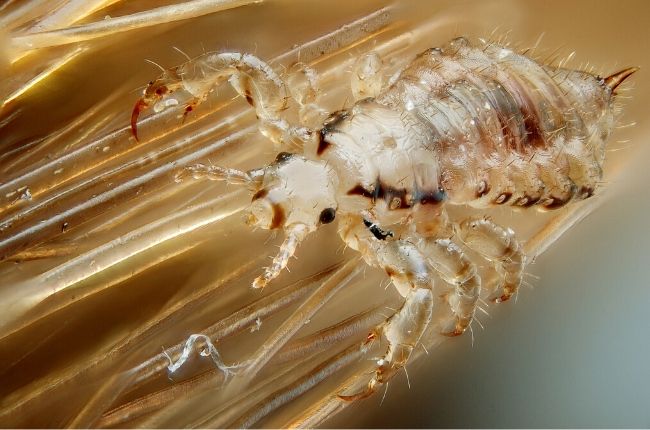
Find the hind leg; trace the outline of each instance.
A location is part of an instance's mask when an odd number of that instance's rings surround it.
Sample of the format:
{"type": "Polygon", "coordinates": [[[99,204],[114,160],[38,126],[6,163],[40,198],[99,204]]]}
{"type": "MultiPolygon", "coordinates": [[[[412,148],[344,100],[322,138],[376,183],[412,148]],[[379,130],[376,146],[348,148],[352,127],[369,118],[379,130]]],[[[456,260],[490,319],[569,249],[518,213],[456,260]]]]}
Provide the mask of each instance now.
{"type": "Polygon", "coordinates": [[[457,225],[458,234],[466,246],[477,252],[494,265],[500,279],[497,289],[491,300],[498,303],[506,301],[516,294],[522,282],[522,275],[526,260],[520,244],[517,240],[513,231],[502,227],[487,218],[470,218],[457,225]]]}
{"type": "Polygon", "coordinates": [[[449,221],[448,216],[444,210],[435,208],[421,209],[415,215],[412,225],[412,233],[415,243],[425,256],[429,264],[445,283],[452,287],[451,291],[443,296],[452,312],[453,322],[444,325],[454,327],[448,331],[441,333],[448,336],[457,336],[463,334],[470,325],[474,317],[481,291],[482,281],[475,264],[466,254],[465,250],[453,240],[453,226],[449,221]]]}
{"type": "Polygon", "coordinates": [[[470,325],[474,317],[481,290],[481,279],[474,263],[468,258],[460,247],[449,239],[421,239],[418,243],[418,247],[426,256],[429,263],[445,282],[452,286],[453,290],[445,296],[447,302],[454,316],[453,329],[442,334],[449,336],[457,336],[463,334],[470,325]]]}

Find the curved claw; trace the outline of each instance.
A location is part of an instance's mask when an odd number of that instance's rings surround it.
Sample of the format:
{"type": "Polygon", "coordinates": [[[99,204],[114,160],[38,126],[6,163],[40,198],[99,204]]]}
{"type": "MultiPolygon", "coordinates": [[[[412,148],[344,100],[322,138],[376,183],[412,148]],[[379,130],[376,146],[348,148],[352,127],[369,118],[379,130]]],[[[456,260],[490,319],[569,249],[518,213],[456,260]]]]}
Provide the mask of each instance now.
{"type": "Polygon", "coordinates": [[[176,69],[164,70],[163,74],[155,80],[150,82],[144,90],[141,98],[136,103],[133,109],[131,117],[131,131],[136,141],[139,141],[137,134],[137,123],[140,113],[159,102],[164,97],[181,88],[181,81],[176,69]]]}
{"type": "Polygon", "coordinates": [[[368,384],[365,390],[363,390],[351,395],[347,395],[337,394],[340,399],[348,402],[352,402],[365,399],[371,396],[375,392],[375,388],[378,382],[374,377],[368,384]]]}
{"type": "Polygon", "coordinates": [[[142,98],[136,102],[136,103],[132,112],[130,126],[131,124],[131,130],[132,134],[136,141],[139,141],[137,134],[137,123],[140,113],[148,108],[151,105],[142,98]]]}
{"type": "Polygon", "coordinates": [[[461,335],[464,334],[465,330],[457,327],[453,331],[440,333],[443,335],[447,337],[456,337],[461,335]]]}
{"type": "Polygon", "coordinates": [[[518,286],[514,287],[510,286],[511,285],[507,285],[503,287],[503,291],[500,296],[494,297],[491,300],[492,302],[497,304],[506,302],[508,301],[515,295],[518,290],[518,286]]]}
{"type": "Polygon", "coordinates": [[[505,293],[499,297],[497,297],[493,299],[492,300],[493,303],[502,303],[507,301],[510,300],[511,296],[511,294],[505,294],[505,293]]]}

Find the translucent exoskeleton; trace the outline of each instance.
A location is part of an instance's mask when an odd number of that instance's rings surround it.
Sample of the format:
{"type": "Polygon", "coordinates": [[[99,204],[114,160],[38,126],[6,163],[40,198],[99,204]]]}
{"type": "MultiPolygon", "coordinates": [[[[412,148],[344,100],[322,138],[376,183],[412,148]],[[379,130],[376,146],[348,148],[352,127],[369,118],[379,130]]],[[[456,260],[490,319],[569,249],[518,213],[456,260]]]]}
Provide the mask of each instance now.
{"type": "Polygon", "coordinates": [[[253,288],[263,288],[285,269],[301,241],[321,226],[338,220],[338,232],[345,245],[359,252],[368,265],[384,269],[403,299],[403,305],[368,335],[368,341],[382,338],[386,349],[365,389],[351,393],[339,393],[342,399],[353,400],[367,397],[405,365],[429,325],[434,304],[433,281],[436,277],[449,285],[450,291],[444,298],[451,315],[442,325],[445,336],[460,336],[472,325],[483,284],[476,266],[487,263],[493,266],[499,279],[489,296],[493,302],[505,302],[517,294],[528,258],[513,231],[485,217],[455,219],[447,213],[450,206],[482,208],[505,205],[520,211],[553,210],[594,195],[601,178],[606,142],[614,126],[616,113],[613,107],[617,86],[638,69],[630,67],[603,79],[585,72],[542,65],[508,48],[481,40],[472,43],[460,37],[439,48],[432,48],[420,54],[387,84],[383,76],[381,58],[373,53],[360,57],[352,73],[352,93],[358,98],[350,108],[331,113],[320,124],[315,73],[306,66],[298,67],[304,85],[290,90],[272,68],[254,55],[236,53],[204,54],[150,82],[133,111],[131,126],[136,139],[139,113],[151,106],[158,109],[174,103],[174,92],[183,91],[191,96],[186,115],[217,85],[227,80],[254,107],[263,134],[281,151],[270,165],[249,171],[204,164],[188,166],[178,173],[178,181],[187,178],[218,180],[249,186],[252,196],[247,222],[254,227],[283,230],[286,237],[275,259],[253,283],[253,288]],[[294,124],[282,115],[289,103],[299,103],[304,124],[294,124]]]}

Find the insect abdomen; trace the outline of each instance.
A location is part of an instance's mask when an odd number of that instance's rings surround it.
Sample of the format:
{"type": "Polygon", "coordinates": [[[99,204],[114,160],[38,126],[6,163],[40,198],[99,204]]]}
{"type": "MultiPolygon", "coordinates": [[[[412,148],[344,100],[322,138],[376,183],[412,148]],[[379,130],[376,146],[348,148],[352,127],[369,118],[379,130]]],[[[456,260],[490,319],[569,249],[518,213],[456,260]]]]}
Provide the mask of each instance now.
{"type": "Polygon", "coordinates": [[[549,209],[561,207],[573,198],[585,198],[591,196],[601,176],[605,140],[614,125],[611,101],[612,90],[597,77],[587,73],[547,67],[503,47],[485,43],[473,47],[463,38],[457,38],[441,49],[431,49],[418,56],[387,91],[377,99],[379,103],[404,112],[405,121],[412,123],[412,127],[426,130],[429,139],[428,148],[438,153],[442,186],[451,202],[481,206],[496,204],[509,204],[525,207],[536,205],[549,209]]]}

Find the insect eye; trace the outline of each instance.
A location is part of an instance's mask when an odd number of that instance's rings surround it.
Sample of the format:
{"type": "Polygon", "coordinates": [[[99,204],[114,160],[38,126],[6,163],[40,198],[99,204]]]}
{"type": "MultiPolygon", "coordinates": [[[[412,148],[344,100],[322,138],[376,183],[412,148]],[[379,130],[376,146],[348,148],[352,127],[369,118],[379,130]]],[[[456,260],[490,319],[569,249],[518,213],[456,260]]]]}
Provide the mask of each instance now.
{"type": "Polygon", "coordinates": [[[281,163],[285,162],[290,159],[293,155],[293,154],[286,152],[280,152],[276,157],[275,162],[277,163],[281,163]]]}
{"type": "Polygon", "coordinates": [[[323,224],[328,224],[332,222],[335,218],[336,212],[334,208],[326,208],[320,213],[319,222],[323,224]]]}

